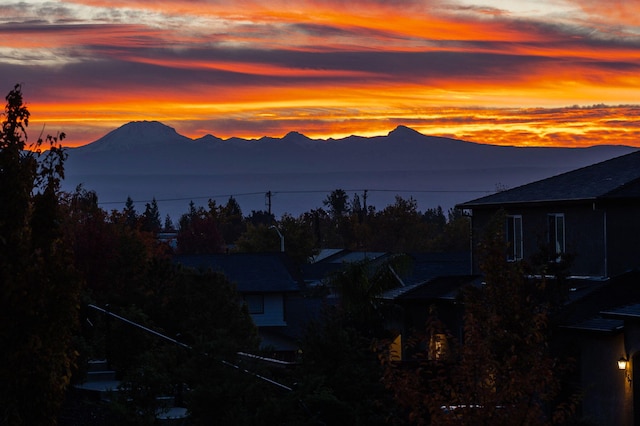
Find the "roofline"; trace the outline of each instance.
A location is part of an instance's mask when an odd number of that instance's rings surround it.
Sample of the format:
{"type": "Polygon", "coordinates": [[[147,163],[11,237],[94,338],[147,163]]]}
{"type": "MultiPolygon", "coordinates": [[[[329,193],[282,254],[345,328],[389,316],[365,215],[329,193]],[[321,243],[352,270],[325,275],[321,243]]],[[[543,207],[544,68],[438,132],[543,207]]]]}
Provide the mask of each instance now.
{"type": "Polygon", "coordinates": [[[539,199],[540,200],[522,201],[487,202],[480,203],[472,202],[457,204],[454,208],[466,210],[472,210],[476,208],[493,208],[507,206],[537,206],[557,204],[571,204],[592,203],[603,199],[600,197],[592,197],[588,198],[562,199],[549,200],[539,199]]]}
{"type": "Polygon", "coordinates": [[[640,202],[640,198],[632,196],[621,197],[611,196],[607,193],[602,196],[586,198],[565,199],[543,200],[519,201],[512,201],[481,203],[469,202],[455,205],[455,208],[462,210],[484,209],[505,207],[512,206],[524,206],[529,207],[534,206],[557,205],[561,204],[564,205],[576,205],[590,203],[597,203],[601,205],[605,203],[610,204],[633,201],[640,202]]]}
{"type": "Polygon", "coordinates": [[[624,329],[624,325],[619,326],[612,328],[600,328],[585,326],[581,326],[578,324],[571,325],[560,325],[558,328],[563,330],[575,332],[586,333],[591,333],[605,335],[615,335],[621,333],[624,329]]]}

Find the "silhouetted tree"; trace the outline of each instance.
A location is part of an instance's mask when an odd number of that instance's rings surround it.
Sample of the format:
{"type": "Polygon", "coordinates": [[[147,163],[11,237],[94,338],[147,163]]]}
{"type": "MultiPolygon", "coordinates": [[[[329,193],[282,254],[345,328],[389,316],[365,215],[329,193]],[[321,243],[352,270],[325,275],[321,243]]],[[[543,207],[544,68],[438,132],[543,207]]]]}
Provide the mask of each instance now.
{"type": "Polygon", "coordinates": [[[209,200],[209,212],[215,220],[226,245],[233,245],[243,232],[244,232],[245,226],[243,215],[240,206],[234,197],[230,197],[226,204],[223,206],[217,206],[215,201],[209,200]]]}
{"type": "Polygon", "coordinates": [[[171,218],[169,214],[168,213],[165,217],[164,226],[163,228],[164,232],[174,232],[175,230],[175,228],[171,218]]]}
{"type": "Polygon", "coordinates": [[[138,226],[138,216],[132,197],[128,196],[125,203],[125,207],[123,211],[123,214],[126,220],[126,223],[129,227],[134,228],[138,226]]]}
{"type": "Polygon", "coordinates": [[[337,189],[332,191],[323,202],[323,205],[328,208],[328,212],[335,221],[349,213],[349,198],[345,191],[341,189],[337,189]]]}
{"type": "Polygon", "coordinates": [[[423,217],[423,221],[430,224],[437,226],[439,228],[443,228],[446,224],[447,220],[444,214],[443,210],[441,206],[436,206],[438,207],[428,209],[424,212],[423,217]]]}
{"type": "Polygon", "coordinates": [[[263,210],[255,211],[257,210],[252,210],[251,214],[245,218],[247,223],[249,223],[255,226],[262,225],[268,226],[272,225],[275,221],[275,217],[273,214],[263,210]]]}
{"type": "Polygon", "coordinates": [[[315,242],[313,236],[313,225],[308,216],[302,215],[297,218],[287,214],[284,214],[276,226],[278,227],[285,240],[285,251],[297,264],[307,263],[311,257],[317,253],[315,242]]]}
{"type": "Polygon", "coordinates": [[[262,225],[255,226],[251,223],[248,223],[245,231],[236,242],[235,250],[239,252],[251,253],[270,252],[276,252],[280,251],[280,244],[281,242],[279,236],[271,226],[262,225]]]}
{"type": "Polygon", "coordinates": [[[112,211],[109,215],[98,206],[98,198],[95,192],[86,190],[80,187],[73,194],[69,194],[64,203],[65,212],[63,224],[65,228],[65,234],[74,246],[74,264],[86,283],[87,294],[95,303],[121,305],[129,303],[138,303],[145,293],[146,277],[153,258],[166,256],[166,250],[158,242],[153,234],[129,225],[126,212],[112,211]]]}
{"type": "Polygon", "coordinates": [[[215,218],[211,213],[202,207],[196,208],[191,201],[189,213],[183,215],[180,220],[180,226],[177,237],[177,251],[181,254],[202,254],[219,253],[224,251],[224,242],[215,218]]]}
{"type": "Polygon", "coordinates": [[[77,324],[80,282],[72,266],[72,254],[62,232],[60,224],[63,218],[59,206],[59,182],[64,176],[64,161],[66,156],[59,143],[65,134],[36,141],[26,151],[27,129],[30,113],[24,104],[20,85],[16,85],[6,97],[5,117],[0,134],[0,349],[0,398],[2,405],[0,412],[0,424],[15,425],[50,425],[56,423],[57,412],[63,400],[75,358],[71,343],[72,336],[77,324]],[[49,143],[49,150],[43,155],[40,149],[44,143],[49,143]]]}
{"type": "Polygon", "coordinates": [[[298,386],[304,402],[312,413],[317,413],[317,419],[324,424],[349,424],[374,425],[393,424],[393,418],[398,415],[390,394],[381,382],[383,370],[377,356],[380,342],[388,337],[384,325],[385,317],[379,297],[383,291],[398,285],[394,275],[389,268],[392,264],[400,265],[404,262],[401,256],[382,262],[366,261],[349,264],[331,276],[329,282],[338,297],[336,306],[327,305],[319,318],[311,322],[301,342],[302,354],[302,364],[297,372],[298,386]]]}
{"type": "Polygon", "coordinates": [[[154,197],[151,203],[145,203],[145,210],[140,218],[141,226],[142,231],[150,232],[157,234],[161,229],[161,223],[160,214],[156,199],[154,197]]]}
{"type": "Polygon", "coordinates": [[[427,230],[417,209],[417,203],[413,198],[405,199],[397,195],[394,204],[389,205],[375,215],[371,225],[375,230],[374,237],[371,248],[375,250],[383,250],[397,252],[424,251],[424,247],[427,237],[427,230]]]}

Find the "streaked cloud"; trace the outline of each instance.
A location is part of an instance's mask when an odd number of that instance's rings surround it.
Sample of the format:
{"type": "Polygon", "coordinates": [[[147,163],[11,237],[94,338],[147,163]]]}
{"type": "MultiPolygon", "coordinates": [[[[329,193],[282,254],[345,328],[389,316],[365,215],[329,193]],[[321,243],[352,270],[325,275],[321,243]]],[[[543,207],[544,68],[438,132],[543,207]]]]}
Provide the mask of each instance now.
{"type": "Polygon", "coordinates": [[[35,127],[59,128],[69,134],[68,144],[85,144],[130,120],[157,119],[194,138],[208,133],[223,137],[281,136],[294,129],[313,137],[384,134],[400,123],[424,132],[487,143],[572,146],[615,143],[639,145],[636,102],[640,97],[640,7],[633,2],[593,0],[543,0],[532,2],[501,0],[410,0],[300,1],[130,0],[7,1],[0,6],[0,75],[7,91],[17,82],[22,83],[35,127]]]}

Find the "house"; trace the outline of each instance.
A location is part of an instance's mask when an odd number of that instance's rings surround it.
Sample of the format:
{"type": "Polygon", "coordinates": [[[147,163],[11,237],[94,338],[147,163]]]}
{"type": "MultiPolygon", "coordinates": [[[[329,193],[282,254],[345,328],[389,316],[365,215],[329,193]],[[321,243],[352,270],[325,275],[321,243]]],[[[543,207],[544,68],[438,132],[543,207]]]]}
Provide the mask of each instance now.
{"type": "MultiPolygon", "coordinates": [[[[435,275],[413,284],[402,286],[385,292],[381,297],[387,309],[387,328],[396,333],[391,350],[391,359],[395,361],[408,361],[414,358],[415,353],[425,348],[412,347],[406,343],[421,340],[429,317],[434,308],[439,319],[449,332],[462,341],[463,317],[464,312],[459,296],[462,288],[469,285],[480,285],[482,279],[478,276],[463,275],[460,270],[451,275],[435,275]]],[[[446,340],[446,334],[441,334],[442,343],[446,340]]]]}
{"type": "Polygon", "coordinates": [[[558,351],[570,354],[576,360],[577,368],[574,380],[583,393],[581,415],[594,424],[640,425],[640,150],[623,156],[463,203],[456,207],[467,211],[471,218],[472,248],[471,273],[479,273],[477,243],[498,212],[504,216],[505,256],[508,261],[543,262],[552,265],[568,258],[568,286],[561,309],[553,317],[554,331],[553,347],[558,351]]]}
{"type": "Polygon", "coordinates": [[[634,270],[602,282],[597,285],[586,285],[575,290],[572,298],[553,320],[556,325],[554,347],[575,359],[575,379],[582,393],[581,410],[584,417],[592,419],[594,424],[613,425],[632,425],[640,423],[640,271],[634,270]]]}
{"type": "MultiPolygon", "coordinates": [[[[455,252],[451,253],[410,253],[402,255],[404,262],[400,269],[393,271],[397,285],[377,296],[385,318],[385,328],[395,335],[391,350],[393,361],[410,360],[414,352],[405,344],[423,332],[431,307],[438,306],[441,315],[449,329],[459,331],[461,326],[461,311],[457,299],[460,288],[473,282],[475,278],[465,275],[469,269],[469,254],[465,252],[455,252]]],[[[378,255],[371,259],[373,262],[391,258],[388,253],[383,256],[378,255]]]]}
{"type": "MultiPolygon", "coordinates": [[[[246,304],[248,311],[257,327],[263,349],[270,351],[274,357],[286,360],[294,359],[307,325],[311,321],[318,318],[324,306],[338,303],[336,294],[332,292],[327,280],[334,274],[344,269],[346,265],[363,261],[370,261],[376,264],[390,258],[391,254],[382,252],[356,252],[348,250],[337,249],[323,251],[309,264],[301,265],[300,271],[285,253],[237,253],[175,256],[174,261],[186,267],[223,273],[235,286],[242,303],[246,304]]],[[[458,267],[463,263],[468,264],[468,256],[458,256],[455,263],[458,267]]],[[[438,267],[441,272],[445,263],[432,261],[432,267],[438,267]]],[[[408,284],[414,283],[409,279],[408,284]]]]}
{"type": "MultiPolygon", "coordinates": [[[[640,182],[640,150],[623,156],[460,204],[456,207],[471,212],[472,234],[478,237],[494,214],[501,209],[506,213],[505,231],[509,245],[508,260],[531,260],[534,256],[546,250],[552,262],[564,254],[573,256],[570,272],[574,276],[612,277],[640,266],[640,182]]],[[[478,273],[478,264],[473,261],[473,273],[478,273]]]]}
{"type": "Polygon", "coordinates": [[[269,349],[279,356],[288,357],[297,350],[296,334],[287,329],[292,325],[297,331],[303,319],[295,318],[292,322],[292,313],[297,313],[298,309],[291,309],[293,305],[297,307],[303,285],[299,275],[290,258],[285,253],[229,253],[225,254],[185,255],[175,256],[174,261],[186,267],[223,273],[235,286],[241,300],[247,307],[249,313],[257,328],[264,349],[269,349]]]}

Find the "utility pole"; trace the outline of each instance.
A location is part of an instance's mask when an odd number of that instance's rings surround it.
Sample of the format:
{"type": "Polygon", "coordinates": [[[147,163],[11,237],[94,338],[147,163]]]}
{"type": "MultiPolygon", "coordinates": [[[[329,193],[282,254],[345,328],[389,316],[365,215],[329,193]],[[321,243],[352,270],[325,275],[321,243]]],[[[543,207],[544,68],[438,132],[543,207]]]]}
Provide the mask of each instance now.
{"type": "Polygon", "coordinates": [[[268,207],[268,211],[269,217],[271,214],[271,210],[272,204],[271,199],[272,193],[273,192],[269,191],[265,194],[266,199],[265,203],[268,207]]]}
{"type": "Polygon", "coordinates": [[[367,212],[367,194],[368,190],[366,189],[365,188],[363,195],[363,208],[366,216],[367,212]]]}

